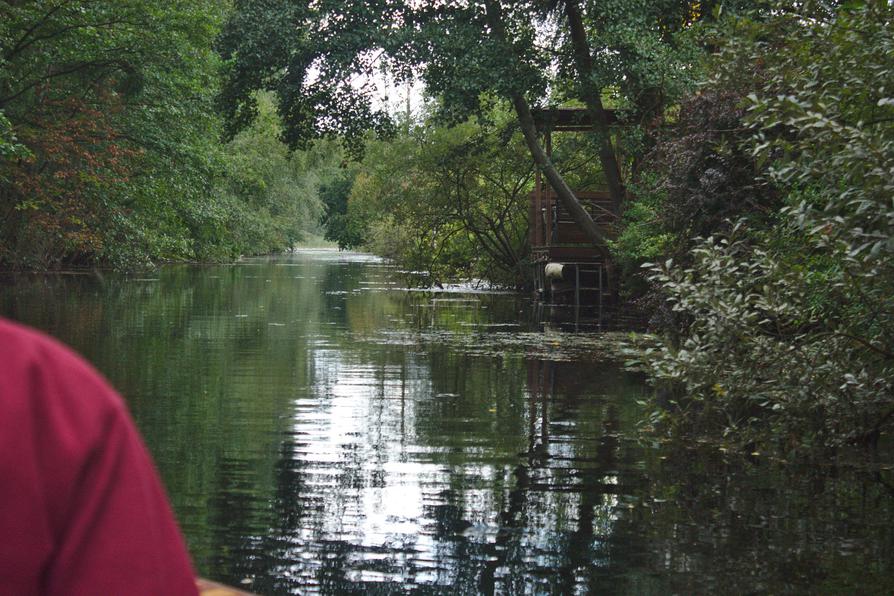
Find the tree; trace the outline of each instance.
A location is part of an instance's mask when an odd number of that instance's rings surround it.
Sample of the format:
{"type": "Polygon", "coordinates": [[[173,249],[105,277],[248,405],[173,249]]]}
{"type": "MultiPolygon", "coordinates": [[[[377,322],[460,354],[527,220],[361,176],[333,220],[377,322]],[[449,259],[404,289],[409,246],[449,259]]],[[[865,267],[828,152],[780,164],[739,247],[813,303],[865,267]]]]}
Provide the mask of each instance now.
{"type": "MultiPolygon", "coordinates": [[[[575,222],[601,252],[607,261],[610,257],[607,239],[603,230],[598,227],[592,217],[576,197],[573,191],[559,173],[539,142],[536,126],[524,90],[516,84],[525,78],[514,76],[514,64],[510,63],[504,76],[508,75],[503,91],[509,98],[516,112],[520,126],[532,157],[575,222]]],[[[487,20],[495,38],[497,51],[510,51],[509,56],[525,49],[519,47],[519,43],[509,43],[507,37],[506,16],[498,2],[492,0],[486,3],[487,20]]],[[[618,206],[623,202],[623,190],[619,182],[619,175],[614,150],[609,146],[610,142],[607,131],[600,138],[600,157],[610,183],[613,202],[618,206]]],[[[600,105],[594,104],[594,109],[590,111],[598,117],[596,121],[598,127],[607,129],[607,119],[600,105]]],[[[530,37],[533,33],[525,33],[522,39],[530,37]]]]}
{"type": "Polygon", "coordinates": [[[307,233],[317,229],[322,210],[319,192],[319,186],[331,176],[332,163],[340,157],[331,147],[320,145],[312,152],[290,152],[280,139],[281,124],[272,98],[268,93],[258,98],[259,117],[224,147],[226,175],[222,181],[222,191],[233,197],[233,210],[243,220],[238,226],[234,225],[239,242],[240,253],[268,253],[292,247],[306,239],[307,233]]]}
{"type": "Polygon", "coordinates": [[[894,8],[887,2],[838,6],[782,5],[764,20],[736,19],[736,34],[725,47],[716,75],[720,79],[741,77],[741,64],[760,64],[766,78],[749,94],[747,120],[753,132],[746,145],[788,206],[774,219],[748,217],[729,232],[698,242],[692,264],[679,266],[669,261],[651,270],[683,323],[679,338],[662,338],[645,356],[654,378],[678,383],[682,390],[678,405],[683,409],[678,421],[742,440],[777,441],[787,448],[876,442],[894,424],[894,260],[894,205],[894,116],[894,71],[892,67],[894,8]]]}
{"type": "Polygon", "coordinates": [[[339,136],[356,150],[367,130],[388,133],[394,128],[386,111],[373,106],[369,77],[384,63],[384,48],[398,47],[402,36],[399,27],[408,8],[401,1],[377,0],[373,2],[324,0],[320,2],[278,2],[271,0],[237,0],[217,42],[217,47],[225,61],[225,80],[220,96],[220,104],[227,121],[230,136],[250,124],[257,115],[256,90],[275,92],[284,125],[283,136],[291,148],[303,147],[310,141],[327,136],[339,136]]]}
{"type": "Polygon", "coordinates": [[[363,245],[366,239],[362,226],[354,225],[355,221],[348,213],[351,190],[354,184],[356,176],[356,169],[347,169],[320,187],[320,196],[325,208],[324,215],[321,222],[325,229],[325,239],[337,243],[341,249],[355,248],[363,245]]]}
{"type": "Polygon", "coordinates": [[[347,219],[353,230],[362,227],[365,242],[373,251],[392,258],[405,269],[426,272],[428,283],[457,279],[484,279],[510,286],[522,286],[529,278],[527,223],[528,197],[533,181],[533,168],[522,137],[514,127],[512,114],[505,105],[490,112],[487,126],[475,119],[450,127],[427,122],[412,129],[410,135],[371,143],[363,163],[359,166],[347,208],[347,219]]]}
{"type": "MultiPolygon", "coordinates": [[[[288,142],[294,145],[325,135],[342,134],[356,143],[365,129],[389,130],[387,115],[374,108],[369,87],[356,83],[374,76],[376,68],[386,67],[400,79],[420,72],[430,94],[438,99],[443,119],[455,123],[486,111],[481,102],[488,97],[502,98],[512,105],[532,157],[579,225],[608,257],[604,236],[542,148],[531,112],[531,102],[541,105],[548,100],[554,68],[565,50],[561,43],[554,49],[541,32],[558,26],[569,29],[577,68],[560,71],[581,84],[565,84],[575,98],[584,100],[594,115],[600,158],[615,202],[620,207],[624,192],[618,160],[607,130],[608,119],[601,101],[601,88],[594,74],[593,56],[613,49],[587,47],[587,41],[594,33],[585,26],[596,23],[571,1],[560,5],[530,1],[469,3],[462,2],[418,3],[384,0],[377,2],[324,2],[287,5],[259,0],[238,1],[219,44],[230,69],[222,101],[233,127],[243,126],[254,115],[253,89],[269,89],[279,94],[288,142]],[[569,18],[548,20],[559,14],[569,18]]],[[[600,8],[596,2],[587,9],[594,14],[600,8]]],[[[638,4],[633,12],[638,15],[647,8],[638,4]]],[[[690,11],[689,3],[676,3],[690,11]]]]}
{"type": "Polygon", "coordinates": [[[43,268],[72,264],[100,264],[126,268],[175,259],[225,259],[244,254],[287,249],[319,226],[317,188],[330,174],[334,151],[291,154],[278,138],[281,128],[268,95],[259,98],[264,109],[256,124],[225,146],[221,141],[221,117],[212,109],[219,85],[219,59],[212,46],[229,3],[218,0],[175,0],[162,5],[144,0],[99,0],[78,3],[59,0],[0,2],[0,250],[0,266],[43,268]]]}
{"type": "Polygon", "coordinates": [[[215,117],[208,108],[214,85],[215,59],[209,48],[216,29],[216,0],[179,0],[161,7],[143,0],[105,1],[78,3],[31,0],[0,4],[0,106],[29,155],[26,159],[4,159],[0,165],[0,245],[4,265],[47,267],[66,261],[88,262],[94,258],[120,264],[194,254],[187,238],[209,221],[200,204],[213,168],[215,117]]]}

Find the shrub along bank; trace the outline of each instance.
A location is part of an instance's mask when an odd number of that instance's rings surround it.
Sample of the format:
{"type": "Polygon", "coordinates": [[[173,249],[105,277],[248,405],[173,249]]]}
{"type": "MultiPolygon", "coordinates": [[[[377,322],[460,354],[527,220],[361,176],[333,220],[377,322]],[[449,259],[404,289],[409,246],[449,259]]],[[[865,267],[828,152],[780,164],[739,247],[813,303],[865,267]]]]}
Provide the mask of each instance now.
{"type": "MultiPolygon", "coordinates": [[[[834,8],[812,3],[778,7],[760,19],[741,17],[723,23],[724,45],[712,64],[711,79],[692,101],[713,105],[700,114],[715,125],[701,133],[707,145],[692,154],[678,153],[683,170],[657,169],[653,190],[638,213],[663,214],[638,221],[645,248],[668,237],[660,262],[646,265],[648,279],[669,304],[663,332],[638,360],[656,381],[672,407],[657,416],[673,426],[729,438],[744,444],[760,443],[795,450],[852,443],[873,444],[894,426],[894,16],[894,8],[882,1],[834,8]],[[691,220],[683,229],[703,235],[689,244],[677,230],[676,210],[690,210],[691,220]]],[[[688,129],[683,125],[665,146],[686,145],[688,129]]]]}

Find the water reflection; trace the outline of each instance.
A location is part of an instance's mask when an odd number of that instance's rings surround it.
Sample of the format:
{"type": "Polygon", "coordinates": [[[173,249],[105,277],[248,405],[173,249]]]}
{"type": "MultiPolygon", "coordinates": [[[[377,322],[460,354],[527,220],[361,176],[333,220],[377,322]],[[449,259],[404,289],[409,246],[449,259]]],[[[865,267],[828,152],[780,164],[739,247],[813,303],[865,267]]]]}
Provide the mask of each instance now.
{"type": "Polygon", "coordinates": [[[175,266],[146,277],[103,276],[17,277],[0,290],[0,312],[50,331],[88,356],[125,394],[159,464],[201,574],[267,594],[307,592],[562,593],[849,592],[890,592],[893,526],[890,472],[885,466],[805,469],[728,456],[710,446],[642,445],[635,430],[643,384],[604,358],[611,337],[555,331],[527,322],[528,305],[510,295],[451,292],[438,295],[403,291],[399,272],[369,257],[333,252],[311,252],[220,267],[175,266]]]}

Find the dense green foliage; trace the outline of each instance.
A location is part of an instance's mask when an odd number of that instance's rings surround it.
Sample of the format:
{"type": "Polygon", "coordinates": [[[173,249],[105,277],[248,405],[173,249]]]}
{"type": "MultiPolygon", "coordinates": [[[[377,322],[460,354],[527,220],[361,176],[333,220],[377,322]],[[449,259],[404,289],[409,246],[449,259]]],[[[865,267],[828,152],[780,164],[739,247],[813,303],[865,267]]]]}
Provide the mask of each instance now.
{"type": "MultiPolygon", "coordinates": [[[[276,93],[287,141],[295,148],[322,137],[338,136],[358,155],[370,128],[389,139],[397,126],[374,95],[372,81],[386,70],[399,82],[416,75],[423,80],[433,113],[424,126],[465,126],[471,117],[490,127],[493,114],[508,105],[532,157],[583,229],[604,251],[605,237],[573,195],[576,179],[597,176],[619,206],[624,200],[618,177],[623,166],[614,145],[622,146],[633,165],[646,146],[665,106],[681,95],[692,78],[686,66],[701,52],[688,37],[692,25],[713,14],[708,5],[674,0],[655,3],[603,0],[577,3],[528,1],[469,3],[357,2],[273,3],[262,0],[237,1],[218,44],[228,68],[221,101],[232,134],[249,124],[257,114],[257,90],[276,93]],[[590,155],[587,174],[547,157],[537,139],[529,106],[554,106],[569,102],[588,106],[594,130],[576,155],[590,155]],[[608,135],[603,99],[610,101],[627,125],[624,135],[608,135]]],[[[434,277],[476,274],[519,283],[526,250],[517,223],[500,230],[507,213],[500,205],[504,191],[488,188],[485,175],[472,180],[468,168],[483,171],[494,166],[453,159],[437,165],[464,179],[460,186],[478,186],[476,200],[430,200],[417,179],[418,166],[393,167],[387,184],[405,188],[401,202],[382,197],[349,207],[348,176],[326,190],[328,236],[343,246],[362,245],[374,229],[395,231],[371,242],[373,247],[413,268],[432,272],[434,277]],[[489,204],[484,209],[501,215],[488,223],[474,207],[489,204]],[[426,204],[424,209],[405,209],[409,203],[426,204]],[[484,193],[497,191],[483,202],[484,193]]],[[[520,180],[532,167],[519,154],[500,167],[515,167],[512,176],[520,180]]],[[[376,159],[406,152],[406,139],[394,139],[389,150],[375,149],[376,159]]],[[[523,219],[522,194],[511,188],[515,220],[523,219]]],[[[487,141],[495,147],[505,143],[498,132],[487,141]]],[[[469,155],[481,160],[495,156],[473,150],[469,155]]],[[[456,183],[443,182],[438,188],[446,193],[456,183]]]]}
{"type": "MultiPolygon", "coordinates": [[[[153,260],[223,258],[246,253],[288,248],[299,235],[293,215],[314,210],[315,189],[300,196],[244,186],[245,163],[253,152],[259,161],[271,152],[283,155],[272,127],[255,130],[229,147],[220,144],[220,120],[213,110],[219,75],[219,60],[211,48],[228,4],[214,0],[180,0],[162,5],[144,0],[75,3],[30,0],[19,2],[0,2],[0,266],[47,268],[64,263],[133,266],[153,260]]],[[[297,166],[283,157],[266,177],[284,179],[297,166]]]]}
{"type": "Polygon", "coordinates": [[[417,126],[407,136],[388,142],[371,143],[351,191],[347,212],[354,229],[365,226],[362,235],[370,249],[395,260],[406,269],[425,273],[427,283],[474,278],[515,286],[524,284],[529,273],[528,252],[528,196],[533,180],[533,170],[523,141],[506,111],[492,114],[496,130],[471,121],[453,127],[417,126]]]}
{"type": "Polygon", "coordinates": [[[68,264],[131,266],[167,259],[219,259],[284,250],[320,230],[343,248],[369,248],[433,283],[476,277],[520,288],[530,273],[527,199],[536,170],[543,174],[574,221],[605,257],[611,251],[622,295],[655,308],[654,326],[664,333],[643,363],[660,385],[675,388],[678,423],[752,440],[774,435],[790,446],[874,440],[894,424],[892,393],[894,169],[894,11],[888,2],[717,2],[602,0],[445,2],[359,1],[178,0],[160,7],[146,0],[67,2],[0,0],[0,267],[48,268],[68,264]],[[551,156],[542,148],[530,108],[581,105],[590,114],[592,133],[556,139],[551,156]],[[424,114],[399,125],[374,89],[384,74],[399,84],[418,76],[427,92],[424,114]],[[606,187],[622,220],[615,230],[599,230],[573,193],[606,187]],[[608,106],[622,124],[609,133],[608,106]],[[643,262],[660,262],[642,274],[643,262]]]}
{"type": "Polygon", "coordinates": [[[652,278],[670,300],[679,336],[661,341],[647,353],[648,368],[655,378],[676,383],[683,414],[672,419],[711,433],[724,429],[738,439],[761,440],[771,437],[787,448],[855,442],[875,442],[894,423],[894,269],[891,264],[894,239],[894,101],[890,97],[894,88],[894,9],[886,3],[870,3],[829,11],[804,7],[779,11],[762,21],[739,19],[727,25],[733,32],[718,60],[714,84],[728,88],[742,79],[742,64],[760,64],[759,78],[743,104],[748,110],[740,119],[748,128],[747,138],[734,151],[749,150],[753,182],[724,193],[722,185],[714,196],[725,200],[742,192],[756,206],[767,205],[765,187],[772,187],[786,206],[774,217],[761,217],[761,209],[735,207],[742,219],[729,230],[698,241],[684,265],[668,262],[653,268],[652,278]]]}
{"type": "Polygon", "coordinates": [[[231,221],[227,227],[234,236],[240,253],[274,252],[293,246],[304,239],[307,232],[317,230],[323,207],[319,196],[321,186],[340,176],[340,152],[336,146],[322,144],[309,151],[293,153],[280,140],[281,127],[272,99],[263,95],[259,100],[259,116],[252,125],[238,134],[224,149],[225,176],[220,180],[226,185],[219,194],[229,202],[227,214],[231,221]]]}

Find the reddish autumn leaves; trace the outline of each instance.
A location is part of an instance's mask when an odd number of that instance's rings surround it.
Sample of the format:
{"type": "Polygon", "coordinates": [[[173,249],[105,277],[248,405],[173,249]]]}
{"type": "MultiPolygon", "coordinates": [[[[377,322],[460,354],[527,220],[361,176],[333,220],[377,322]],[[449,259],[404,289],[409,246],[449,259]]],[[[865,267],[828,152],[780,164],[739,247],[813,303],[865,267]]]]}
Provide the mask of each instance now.
{"type": "Polygon", "coordinates": [[[132,146],[115,127],[114,114],[122,108],[115,95],[107,92],[97,92],[89,100],[75,96],[56,99],[46,90],[47,98],[37,104],[26,121],[17,131],[21,143],[29,149],[30,156],[3,165],[6,182],[0,224],[3,228],[0,259],[9,262],[19,261],[24,254],[30,255],[30,266],[47,267],[62,259],[75,262],[100,251],[105,240],[108,220],[119,207],[110,204],[109,195],[115,188],[127,182],[140,151],[132,146]]]}

